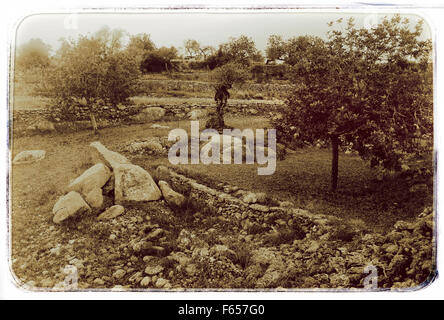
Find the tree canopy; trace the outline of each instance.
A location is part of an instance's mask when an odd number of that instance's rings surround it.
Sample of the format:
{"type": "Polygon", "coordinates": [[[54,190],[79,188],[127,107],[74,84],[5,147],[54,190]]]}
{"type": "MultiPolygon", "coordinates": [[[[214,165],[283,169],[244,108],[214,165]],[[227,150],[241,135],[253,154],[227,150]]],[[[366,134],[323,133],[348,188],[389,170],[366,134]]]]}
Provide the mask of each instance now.
{"type": "Polygon", "coordinates": [[[50,62],[50,53],[51,47],[43,42],[41,39],[31,39],[26,43],[20,46],[16,53],[16,67],[22,71],[37,68],[45,68],[49,66],[50,62]]]}
{"type": "Polygon", "coordinates": [[[304,58],[304,52],[308,51],[312,47],[316,47],[322,45],[323,40],[321,38],[313,36],[303,36],[293,37],[285,41],[280,35],[271,35],[268,40],[266,51],[266,56],[269,61],[274,61],[278,60],[283,61],[287,64],[294,65],[304,58]]]}
{"type": "Polygon", "coordinates": [[[184,41],[184,48],[186,53],[188,57],[201,59],[204,60],[211,54],[214,54],[215,51],[214,47],[201,45],[197,40],[189,39],[184,41]]]}
{"type": "Polygon", "coordinates": [[[232,37],[227,43],[221,44],[220,48],[223,53],[227,58],[228,61],[233,62],[239,63],[245,65],[249,65],[253,62],[263,62],[263,57],[260,51],[256,47],[254,42],[251,38],[244,35],[242,35],[237,38],[232,37]]]}
{"type": "Polygon", "coordinates": [[[123,32],[119,30],[111,30],[105,28],[90,36],[79,36],[78,39],[64,40],[60,48],[56,53],[54,67],[49,73],[48,86],[48,94],[63,104],[69,104],[75,101],[82,101],[89,106],[100,105],[108,103],[115,105],[124,101],[131,95],[132,85],[139,75],[139,68],[137,59],[127,50],[122,47],[122,40],[123,32]]]}
{"type": "MultiPolygon", "coordinates": [[[[386,18],[378,25],[370,29],[356,28],[351,18],[343,29],[333,29],[329,32],[327,41],[317,41],[315,45],[300,47],[299,58],[291,69],[292,79],[295,87],[287,102],[287,108],[282,108],[283,119],[275,122],[280,140],[301,146],[321,140],[331,140],[333,148],[332,185],[336,189],[337,177],[337,144],[347,144],[364,158],[369,160],[372,166],[381,165],[387,168],[399,169],[401,160],[407,152],[418,152],[422,149],[417,144],[419,136],[432,134],[432,108],[433,102],[432,91],[431,40],[421,40],[422,22],[412,28],[407,19],[402,20],[398,14],[390,19],[386,18]]],[[[342,25],[342,19],[329,25],[342,25]]]]}

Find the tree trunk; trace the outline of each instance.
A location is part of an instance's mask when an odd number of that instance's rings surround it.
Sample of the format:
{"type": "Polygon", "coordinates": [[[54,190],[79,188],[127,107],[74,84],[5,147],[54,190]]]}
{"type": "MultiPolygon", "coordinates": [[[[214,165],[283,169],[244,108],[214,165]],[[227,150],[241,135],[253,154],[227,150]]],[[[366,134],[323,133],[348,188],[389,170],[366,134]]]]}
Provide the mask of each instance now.
{"type": "Polygon", "coordinates": [[[92,126],[94,133],[94,134],[98,134],[98,129],[96,119],[94,114],[92,113],[90,113],[90,118],[92,126]]]}
{"type": "Polygon", "coordinates": [[[332,158],[331,179],[331,187],[334,192],[337,189],[338,175],[338,148],[339,140],[337,135],[331,135],[332,151],[332,158]]]}
{"type": "Polygon", "coordinates": [[[225,126],[224,121],[224,117],[223,112],[224,104],[223,102],[219,102],[217,106],[217,114],[218,124],[219,128],[223,128],[225,126]]]}

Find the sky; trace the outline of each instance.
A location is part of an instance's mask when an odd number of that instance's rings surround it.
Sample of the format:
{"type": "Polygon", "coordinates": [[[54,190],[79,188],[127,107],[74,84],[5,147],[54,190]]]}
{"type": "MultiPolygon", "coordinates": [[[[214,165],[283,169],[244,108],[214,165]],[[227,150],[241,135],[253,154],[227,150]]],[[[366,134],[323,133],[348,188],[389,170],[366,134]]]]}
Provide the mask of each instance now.
{"type": "MultiPolygon", "coordinates": [[[[279,34],[286,38],[302,35],[313,35],[325,38],[328,28],[327,23],[340,18],[346,19],[353,16],[358,27],[370,26],[374,23],[382,20],[387,14],[382,12],[362,13],[280,12],[222,13],[171,12],[165,13],[90,13],[68,14],[40,14],[28,16],[18,25],[16,32],[16,45],[19,46],[33,38],[39,38],[51,46],[54,53],[59,46],[61,38],[76,37],[81,34],[83,35],[92,34],[107,25],[110,29],[123,29],[132,35],[143,33],[149,34],[157,47],[165,46],[170,47],[182,48],[185,39],[195,39],[203,45],[210,45],[216,47],[221,43],[228,41],[230,37],[237,37],[241,35],[247,35],[253,39],[258,49],[264,51],[267,44],[268,37],[273,34],[279,34]]],[[[412,26],[422,17],[411,14],[405,14],[401,17],[408,17],[412,26]]],[[[430,29],[426,22],[423,33],[425,38],[430,38],[430,29]]]]}

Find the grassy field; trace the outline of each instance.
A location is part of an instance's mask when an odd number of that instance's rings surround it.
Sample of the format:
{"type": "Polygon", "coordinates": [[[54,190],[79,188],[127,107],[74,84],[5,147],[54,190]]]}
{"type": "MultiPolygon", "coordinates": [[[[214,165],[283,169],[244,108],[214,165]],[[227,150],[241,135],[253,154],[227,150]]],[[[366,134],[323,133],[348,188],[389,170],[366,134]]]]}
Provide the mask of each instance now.
{"type": "MultiPolygon", "coordinates": [[[[399,178],[393,178],[382,181],[375,180],[375,172],[360,158],[351,154],[340,154],[339,163],[339,187],[337,192],[330,192],[330,150],[311,148],[296,151],[277,163],[276,173],[269,176],[257,176],[257,165],[182,165],[176,169],[211,185],[224,182],[249,190],[262,191],[277,199],[293,201],[296,206],[307,209],[313,212],[333,215],[344,218],[366,228],[381,231],[388,229],[398,220],[414,218],[424,205],[432,204],[432,195],[417,194],[412,195],[406,182],[399,178]]],[[[68,134],[47,135],[15,138],[12,144],[12,158],[20,151],[34,149],[44,149],[47,153],[45,160],[34,164],[23,166],[14,166],[10,177],[12,181],[12,206],[13,230],[27,228],[29,223],[40,223],[34,219],[49,221],[52,216],[51,209],[57,198],[63,194],[66,185],[92,164],[89,158],[88,146],[92,141],[99,140],[110,149],[116,150],[123,145],[137,139],[153,136],[167,136],[170,129],[151,129],[149,124],[104,128],[98,138],[88,131],[68,134]]],[[[250,117],[242,119],[227,118],[227,125],[239,128],[260,128],[268,126],[265,118],[258,117],[250,117]]],[[[160,164],[169,165],[167,157],[139,156],[132,158],[134,162],[146,168],[152,168],[160,164]]],[[[189,121],[173,121],[161,123],[172,128],[183,128],[189,131],[189,121]]]]}

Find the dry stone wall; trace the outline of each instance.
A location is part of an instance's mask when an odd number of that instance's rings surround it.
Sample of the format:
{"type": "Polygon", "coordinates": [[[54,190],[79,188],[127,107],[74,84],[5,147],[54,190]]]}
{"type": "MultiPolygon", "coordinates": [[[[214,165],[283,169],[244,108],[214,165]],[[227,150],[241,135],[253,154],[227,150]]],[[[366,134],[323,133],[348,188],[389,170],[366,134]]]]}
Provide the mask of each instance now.
{"type": "MultiPolygon", "coordinates": [[[[103,128],[122,124],[151,122],[163,120],[182,119],[187,119],[196,120],[206,116],[208,111],[212,111],[215,107],[214,103],[210,103],[192,104],[185,102],[181,104],[155,104],[123,106],[105,106],[97,116],[98,128],[103,128]],[[150,109],[163,110],[161,117],[157,116],[147,116],[146,110],[150,109]]],[[[32,110],[14,110],[12,113],[12,127],[14,136],[42,134],[53,132],[74,132],[74,131],[91,129],[91,125],[87,109],[83,107],[79,107],[69,112],[65,113],[55,108],[32,110]]],[[[268,117],[272,117],[276,116],[278,108],[282,105],[279,101],[271,103],[267,101],[259,102],[256,101],[252,102],[247,100],[244,102],[229,102],[226,112],[233,115],[260,115],[268,117]]]]}

